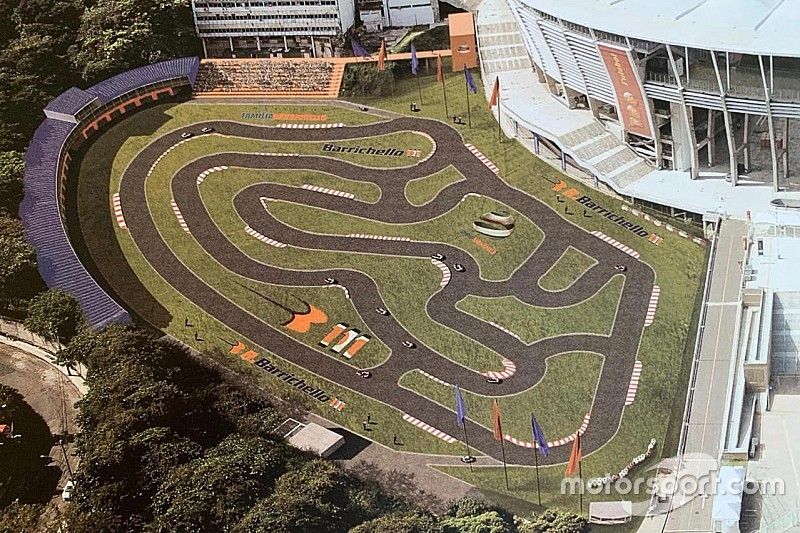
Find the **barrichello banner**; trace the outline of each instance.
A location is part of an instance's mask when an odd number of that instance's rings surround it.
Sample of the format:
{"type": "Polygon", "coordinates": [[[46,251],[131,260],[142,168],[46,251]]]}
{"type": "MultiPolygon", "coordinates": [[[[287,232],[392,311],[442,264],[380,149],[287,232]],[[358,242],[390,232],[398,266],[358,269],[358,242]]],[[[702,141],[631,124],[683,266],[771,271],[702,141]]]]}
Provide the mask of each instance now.
{"type": "Polygon", "coordinates": [[[253,363],[258,367],[282,380],[292,386],[321,402],[329,403],[332,397],[323,390],[312,386],[308,384],[301,378],[299,378],[293,374],[282,370],[266,358],[264,358],[253,363]]]}
{"type": "Polygon", "coordinates": [[[322,148],[322,152],[350,153],[383,156],[389,156],[394,157],[403,155],[407,152],[401,149],[393,148],[377,149],[373,147],[350,147],[340,146],[333,144],[325,143],[322,148]]]}
{"type": "Polygon", "coordinates": [[[569,187],[563,180],[553,186],[553,190],[560,193],[564,196],[573,200],[582,205],[585,209],[590,210],[602,216],[641,237],[649,237],[650,233],[640,225],[626,220],[623,216],[605,208],[594,202],[590,196],[581,194],[579,190],[569,187]]]}

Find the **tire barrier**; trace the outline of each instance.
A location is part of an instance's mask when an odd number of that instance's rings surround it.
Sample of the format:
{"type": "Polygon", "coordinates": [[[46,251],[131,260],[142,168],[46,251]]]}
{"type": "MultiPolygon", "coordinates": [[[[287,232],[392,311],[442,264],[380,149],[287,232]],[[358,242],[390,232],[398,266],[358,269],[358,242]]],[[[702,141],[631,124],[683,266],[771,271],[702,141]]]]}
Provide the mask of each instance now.
{"type": "Polygon", "coordinates": [[[515,218],[509,213],[505,211],[492,211],[483,215],[480,219],[473,222],[473,228],[480,233],[489,236],[499,238],[504,238],[510,236],[513,232],[515,225],[515,218]]]}

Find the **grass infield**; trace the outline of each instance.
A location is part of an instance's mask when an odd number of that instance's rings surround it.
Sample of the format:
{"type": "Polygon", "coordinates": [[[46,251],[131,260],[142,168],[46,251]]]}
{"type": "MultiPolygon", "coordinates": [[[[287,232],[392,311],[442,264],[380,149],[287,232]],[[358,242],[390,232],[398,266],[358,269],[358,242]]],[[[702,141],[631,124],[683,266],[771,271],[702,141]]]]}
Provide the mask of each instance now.
{"type": "MultiPolygon", "coordinates": [[[[449,445],[401,420],[401,412],[311,374],[273,355],[270,360],[349,403],[342,413],[307,398],[252,365],[225,354],[227,347],[219,338],[234,339],[236,335],[169,286],[144,259],[129,234],[115,226],[109,195],[117,191],[122,170],[152,138],[181,126],[217,118],[270,125],[269,119],[243,119],[243,113],[280,112],[327,114],[330,122],[361,124],[384,120],[377,116],[330,106],[189,103],[145,109],[108,130],[92,144],[82,163],[78,207],[83,236],[96,264],[117,291],[124,295],[126,282],[113,276],[121,257],[111,252],[98,227],[112,228],[125,262],[173,320],[161,328],[274,392],[376,441],[400,450],[431,453],[462,454],[462,444],[449,445]],[[361,423],[369,413],[379,424],[364,432],[361,423]],[[190,317],[196,328],[184,328],[184,317],[190,317]],[[195,331],[203,332],[204,342],[194,340],[195,331]],[[404,446],[392,445],[395,435],[404,446]]],[[[700,291],[706,258],[705,249],[667,232],[660,247],[649,243],[601,217],[567,219],[589,231],[599,230],[633,248],[654,268],[662,292],[654,324],[644,330],[638,359],[644,364],[637,400],[626,409],[614,440],[584,459],[584,477],[594,477],[619,470],[655,437],[659,444],[656,461],[665,442],[672,442],[686,388],[682,372],[685,363],[693,309],[700,291]]],[[[427,259],[395,258],[389,263],[381,256],[267,247],[244,232],[244,224],[230,204],[234,194],[246,185],[267,180],[296,186],[306,183],[353,193],[359,201],[374,202],[380,193],[376,186],[309,171],[261,172],[231,169],[210,175],[201,186],[201,196],[216,223],[237,247],[259,261],[289,268],[320,269],[332,266],[358,269],[373,277],[393,315],[424,343],[456,361],[479,370],[500,370],[500,356],[474,340],[432,321],[424,311],[427,299],[437,290],[441,274],[427,259]]],[[[334,322],[341,317],[357,322],[357,311],[334,290],[306,288],[287,289],[244,280],[227,271],[204,253],[192,236],[181,230],[170,207],[169,179],[187,161],[215,150],[265,151],[263,141],[255,148],[242,139],[226,139],[222,146],[186,143],[165,157],[147,184],[148,203],[159,229],[176,254],[202,278],[249,311],[272,323],[283,319],[239,283],[283,301],[298,296],[323,306],[334,322]]],[[[545,377],[531,390],[501,400],[507,433],[526,438],[526,420],[533,404],[549,438],[555,439],[572,430],[597,398],[592,398],[603,359],[594,354],[572,353],[551,357],[545,377]]],[[[482,198],[462,204],[438,219],[400,228],[282,202],[270,202],[270,211],[280,219],[307,229],[345,222],[347,230],[337,232],[401,234],[453,244],[474,255],[486,279],[504,279],[535,250],[542,237],[534,222],[520,215],[514,236],[521,235],[519,251],[502,253],[505,262],[513,252],[515,267],[494,265],[458,233],[493,200],[482,198]]],[[[550,182],[562,179],[586,192],[605,207],[619,212],[622,202],[592,190],[560,173],[510,139],[498,140],[496,122],[487,110],[484,98],[471,96],[472,129],[462,126],[461,133],[497,165],[504,180],[547,203],[560,215],[563,206],[556,201],[550,182]]],[[[614,281],[589,300],[558,316],[559,310],[543,311],[511,299],[485,305],[463,300],[461,305],[478,305],[475,310],[511,323],[529,338],[570,330],[565,321],[586,329],[586,323],[603,330],[614,312],[619,293],[614,281]]],[[[515,505],[535,500],[531,468],[509,468],[512,490],[505,490],[502,468],[439,467],[448,473],[474,484],[494,498],[515,505]]],[[[569,250],[539,282],[548,291],[567,287],[593,264],[593,259],[569,250]]],[[[452,167],[408,184],[405,194],[415,206],[432,201],[442,189],[463,179],[452,167]]],[[[407,114],[409,101],[418,101],[416,80],[400,80],[393,97],[364,99],[363,104],[407,114]]],[[[542,468],[543,504],[576,510],[577,498],[558,494],[562,466],[542,468]]],[[[433,77],[422,76],[422,116],[446,120],[440,86],[433,77]]],[[[401,383],[449,407],[452,390],[412,372],[401,383]]],[[[463,76],[457,72],[446,77],[450,114],[467,115],[463,76]]],[[[373,353],[362,351],[353,364],[368,366],[384,359],[389,353],[378,339],[371,340],[373,353]]],[[[476,417],[486,416],[485,397],[468,397],[476,417]]],[[[386,140],[399,145],[420,136],[411,133],[386,140]]],[[[314,343],[319,332],[313,330],[303,342],[314,343]]],[[[298,151],[293,145],[275,151],[298,151]]],[[[610,498],[591,496],[585,502],[610,498]]],[[[151,310],[135,308],[145,317],[151,310]]],[[[641,220],[648,231],[657,230],[641,220]]]]}

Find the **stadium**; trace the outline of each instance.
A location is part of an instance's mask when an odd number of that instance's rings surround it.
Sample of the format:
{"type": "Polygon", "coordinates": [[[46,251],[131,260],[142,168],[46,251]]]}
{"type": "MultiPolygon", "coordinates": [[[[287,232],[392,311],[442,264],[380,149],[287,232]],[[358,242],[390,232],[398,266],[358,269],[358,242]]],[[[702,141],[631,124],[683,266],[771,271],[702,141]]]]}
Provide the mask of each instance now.
{"type": "MultiPolygon", "coordinates": [[[[509,505],[528,505],[537,500],[541,465],[542,505],[584,511],[584,501],[557,489],[577,448],[585,480],[601,487],[672,454],[685,437],[685,400],[710,245],[699,228],[643,210],[615,192],[620,180],[635,186],[656,169],[645,153],[646,136],[627,132],[623,141],[594,122],[592,111],[613,116],[613,93],[586,93],[586,110],[557,102],[559,89],[577,106],[580,95],[541,68],[538,83],[512,8],[477,19],[477,41],[482,54],[479,75],[472,24],[461,24],[451,50],[341,58],[217,59],[179,58],[127,71],[85,89],[71,88],[48,104],[26,156],[25,197],[20,213],[45,283],[74,295],[92,327],[132,323],[146,326],[236,373],[241,379],[320,416],[348,433],[402,453],[423,454],[435,469],[475,486],[509,505]],[[591,131],[541,129],[518,102],[530,88],[554,90],[541,102],[592,120],[591,131]],[[383,60],[398,74],[389,93],[341,98],[348,75],[358,70],[381,69],[383,60]],[[469,87],[482,85],[490,96],[496,76],[502,89],[498,105],[490,106],[469,87]],[[547,439],[532,436],[532,405],[547,439]]],[[[648,495],[640,494],[635,503],[648,508],[648,495]]],[[[562,129],[576,124],[553,117],[562,129]]],[[[609,499],[587,495],[587,504],[609,499]]]]}
{"type": "Polygon", "coordinates": [[[792,29],[799,24],[797,10],[783,2],[750,2],[744,5],[712,0],[700,2],[679,1],[657,6],[627,1],[567,2],[540,0],[487,0],[478,12],[477,31],[484,80],[488,85],[498,75],[505,90],[503,105],[504,130],[539,152],[543,140],[551,152],[588,179],[600,181],[617,193],[655,207],[665,206],[672,213],[683,210],[698,220],[708,211],[740,215],[799,190],[797,152],[793,147],[800,108],[800,60],[792,29]]]}

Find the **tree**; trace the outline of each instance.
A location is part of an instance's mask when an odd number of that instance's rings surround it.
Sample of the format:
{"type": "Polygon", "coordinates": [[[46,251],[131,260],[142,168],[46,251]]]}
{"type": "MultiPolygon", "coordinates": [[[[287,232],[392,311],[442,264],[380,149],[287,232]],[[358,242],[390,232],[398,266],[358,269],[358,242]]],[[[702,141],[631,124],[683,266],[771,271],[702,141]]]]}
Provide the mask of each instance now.
{"type": "Polygon", "coordinates": [[[170,58],[196,54],[200,42],[195,33],[189,0],[99,0],[83,13],[75,56],[75,61],[87,82],[92,83],[133,68],[170,58]]]}
{"type": "Polygon", "coordinates": [[[351,529],[349,533],[437,533],[443,531],[437,521],[436,517],[419,511],[408,511],[389,514],[367,521],[351,529]]]}
{"type": "Polygon", "coordinates": [[[21,153],[14,151],[0,152],[0,216],[5,216],[14,217],[22,200],[23,194],[24,159],[21,153]]]}
{"type": "Polygon", "coordinates": [[[588,524],[585,517],[556,509],[548,509],[530,519],[521,519],[517,527],[520,533],[583,533],[588,531],[588,524]]]}
{"type": "Polygon", "coordinates": [[[379,71],[374,64],[351,64],[347,66],[343,80],[341,92],[343,96],[351,97],[368,96],[387,96],[391,94],[393,90],[395,77],[394,72],[395,62],[387,62],[385,71],[379,71]]]}
{"type": "Polygon", "coordinates": [[[497,511],[490,511],[477,515],[458,517],[446,517],[442,518],[440,523],[445,533],[511,533],[513,530],[513,524],[508,524],[497,511]]]}
{"type": "Polygon", "coordinates": [[[41,282],[36,269],[36,253],[32,246],[25,240],[21,222],[15,219],[0,217],[0,299],[23,298],[29,297],[36,293],[41,286],[41,282]]]}
{"type": "Polygon", "coordinates": [[[164,481],[153,499],[153,510],[155,517],[155,528],[164,531],[182,532],[230,530],[259,500],[268,496],[276,480],[286,471],[287,460],[293,453],[283,445],[269,442],[262,439],[231,435],[201,457],[172,471],[164,481]]]}
{"type": "Polygon", "coordinates": [[[78,301],[69,294],[60,289],[49,289],[30,300],[28,307],[28,314],[23,325],[30,331],[40,335],[51,341],[57,341],[62,344],[68,343],[75,335],[84,322],[83,315],[78,301]]]}

